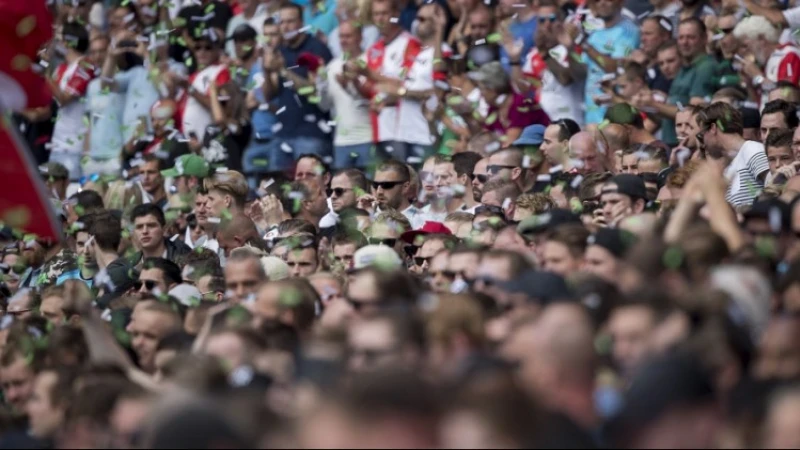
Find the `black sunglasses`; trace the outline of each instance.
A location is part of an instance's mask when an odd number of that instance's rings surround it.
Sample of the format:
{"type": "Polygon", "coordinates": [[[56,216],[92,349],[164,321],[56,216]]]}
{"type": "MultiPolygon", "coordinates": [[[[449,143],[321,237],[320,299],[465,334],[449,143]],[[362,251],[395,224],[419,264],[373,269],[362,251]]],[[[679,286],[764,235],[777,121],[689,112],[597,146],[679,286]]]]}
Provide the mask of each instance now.
{"type": "Polygon", "coordinates": [[[142,281],[138,280],[134,283],[134,287],[136,291],[141,290],[142,286],[144,285],[148,291],[152,291],[157,285],[158,284],[154,281],[150,280],[146,280],[142,281]]]}
{"type": "Polygon", "coordinates": [[[556,14],[549,14],[551,15],[541,17],[540,16],[538,20],[540,24],[543,24],[549,21],[550,23],[554,23],[556,22],[558,18],[556,14]]]}
{"type": "Polygon", "coordinates": [[[394,247],[397,242],[397,238],[383,238],[369,237],[367,240],[370,245],[383,245],[389,247],[394,247]]]}
{"type": "Polygon", "coordinates": [[[489,177],[489,175],[483,174],[473,174],[474,179],[478,180],[479,183],[484,184],[488,181],[489,177]]]}
{"type": "Polygon", "coordinates": [[[497,206],[491,205],[480,205],[475,210],[475,216],[487,213],[491,214],[496,215],[504,216],[504,212],[502,208],[497,206]]]}
{"type": "Polygon", "coordinates": [[[418,267],[421,267],[427,262],[429,263],[432,258],[433,257],[415,257],[413,258],[415,263],[418,267]]]}
{"type": "Polygon", "coordinates": [[[373,181],[372,184],[373,189],[376,190],[381,187],[384,190],[390,190],[395,188],[396,186],[401,185],[407,181],[405,179],[400,181],[391,181],[379,182],[373,181]]]}
{"type": "Polygon", "coordinates": [[[332,197],[334,193],[338,197],[342,197],[346,191],[347,192],[352,191],[352,189],[340,188],[328,188],[326,191],[328,197],[332,197]]]}

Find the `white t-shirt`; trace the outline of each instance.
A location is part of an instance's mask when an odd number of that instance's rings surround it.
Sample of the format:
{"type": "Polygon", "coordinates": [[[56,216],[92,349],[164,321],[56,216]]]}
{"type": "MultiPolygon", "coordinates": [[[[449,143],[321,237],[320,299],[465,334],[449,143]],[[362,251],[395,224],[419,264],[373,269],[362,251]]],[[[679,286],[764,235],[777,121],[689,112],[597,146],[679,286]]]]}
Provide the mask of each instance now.
{"type": "MultiPolygon", "coordinates": [[[[83,149],[85,136],[88,128],[85,118],[87,104],[79,99],[60,107],[55,123],[51,141],[53,152],[81,153],[83,149]]],[[[88,89],[88,84],[94,77],[93,68],[80,59],[70,64],[64,64],[57,69],[56,80],[60,89],[70,95],[85,96],[88,89]]]]}
{"type": "Polygon", "coordinates": [[[369,101],[363,98],[356,93],[345,90],[335,78],[342,72],[344,61],[343,57],[337,57],[328,64],[327,77],[320,82],[319,91],[323,100],[319,105],[324,109],[332,110],[333,114],[336,118],[336,130],[334,138],[334,146],[340,146],[372,143],[372,129],[369,108],[369,101]]]}
{"type": "Polygon", "coordinates": [[[769,165],[763,144],[753,141],[746,141],[742,146],[736,156],[725,170],[724,174],[729,183],[725,199],[734,206],[744,206],[752,204],[763,188],[764,184],[763,179],[759,180],[759,176],[769,171],[769,165]]]}
{"type": "MultiPolygon", "coordinates": [[[[187,92],[187,97],[182,118],[182,131],[184,135],[188,137],[191,133],[195,133],[199,141],[202,142],[205,134],[206,127],[212,123],[212,117],[210,112],[199,102],[187,92]]],[[[190,79],[191,88],[207,96],[208,94],[210,83],[213,82],[218,86],[227,83],[230,79],[230,73],[226,65],[218,64],[212,65],[193,75],[190,79]]]]}
{"type": "MultiPolygon", "coordinates": [[[[429,124],[423,113],[423,102],[403,99],[399,107],[399,119],[396,133],[404,137],[400,141],[424,145],[431,145],[435,140],[435,136],[431,135],[429,124]]],[[[420,91],[432,89],[434,85],[433,70],[435,49],[430,46],[421,50],[407,74],[404,83],[405,88],[411,91],[420,91]]],[[[437,100],[435,96],[431,96],[425,103],[429,109],[435,109],[437,105],[437,100]]],[[[451,49],[443,43],[442,52],[446,58],[451,53],[451,49]]]]}
{"type": "MultiPolygon", "coordinates": [[[[539,104],[552,120],[556,120],[568,118],[575,121],[582,127],[584,115],[581,109],[583,101],[583,83],[572,83],[566,86],[561,84],[549,68],[538,49],[534,47],[525,58],[525,63],[522,70],[525,75],[533,77],[541,81],[539,104]]],[[[559,45],[550,50],[550,56],[566,69],[569,65],[568,59],[569,53],[565,46],[559,45]]]]}
{"type": "Polygon", "coordinates": [[[786,10],[785,9],[782,13],[786,21],[791,29],[796,29],[800,28],[800,5],[786,10]]]}

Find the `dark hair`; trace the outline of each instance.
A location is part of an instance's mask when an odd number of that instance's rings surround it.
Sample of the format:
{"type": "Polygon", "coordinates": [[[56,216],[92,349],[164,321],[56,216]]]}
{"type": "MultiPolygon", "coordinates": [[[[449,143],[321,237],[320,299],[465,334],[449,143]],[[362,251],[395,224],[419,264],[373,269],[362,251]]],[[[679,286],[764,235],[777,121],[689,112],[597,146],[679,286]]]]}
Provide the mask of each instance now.
{"type": "Polygon", "coordinates": [[[686,24],[693,24],[699,28],[701,39],[707,39],[707,30],[706,26],[704,22],[698,18],[694,17],[690,17],[680,21],[679,26],[686,24]]]}
{"type": "Polygon", "coordinates": [[[668,40],[660,45],[657,50],[657,53],[673,48],[677,49],[678,47],[677,41],[673,40],[668,40]]]}
{"type": "Polygon", "coordinates": [[[625,77],[630,80],[636,80],[634,79],[644,80],[646,77],[647,70],[645,66],[637,62],[633,61],[625,62],[623,66],[625,77]]]}
{"type": "Polygon", "coordinates": [[[282,221],[278,226],[278,233],[282,235],[288,233],[296,234],[301,233],[306,233],[316,235],[317,231],[315,226],[312,223],[302,219],[293,218],[282,221]]]}
{"type": "Polygon", "coordinates": [[[146,155],[142,158],[145,163],[156,162],[158,163],[158,169],[159,171],[165,168],[165,164],[163,159],[158,157],[156,154],[148,154],[150,155],[146,155]]]}
{"type": "Polygon", "coordinates": [[[499,259],[505,259],[509,264],[510,268],[510,272],[508,275],[513,279],[520,275],[523,272],[531,268],[530,262],[521,254],[514,251],[494,249],[483,253],[482,258],[499,259]]]}
{"type": "Polygon", "coordinates": [[[782,99],[777,99],[766,103],[761,113],[761,118],[768,114],[781,113],[783,114],[785,123],[789,129],[793,129],[797,128],[800,121],[797,115],[797,105],[786,101],[782,99]]]}
{"type": "Polygon", "coordinates": [[[667,28],[662,24],[666,23],[670,24],[670,27],[672,27],[671,21],[666,17],[662,15],[650,15],[643,19],[642,23],[649,21],[654,21],[658,24],[661,31],[671,35],[673,30],[671,28],[667,28]]]}
{"type": "Polygon", "coordinates": [[[86,27],[76,22],[69,22],[63,25],[62,34],[68,48],[71,48],[79,53],[84,54],[88,51],[90,43],[88,31],[87,31],[86,27]]]}
{"type": "Polygon", "coordinates": [[[74,207],[76,213],[80,216],[104,210],[104,203],[102,198],[99,193],[93,190],[83,190],[76,193],[69,197],[69,201],[74,207]]]}
{"type": "Polygon", "coordinates": [[[164,213],[162,209],[156,205],[152,203],[148,203],[144,204],[138,205],[132,210],[130,220],[133,224],[137,218],[146,216],[151,215],[155,217],[159,224],[163,227],[166,222],[164,213]]]}
{"type": "Polygon", "coordinates": [[[144,259],[143,266],[143,270],[148,269],[158,269],[162,271],[164,280],[167,285],[182,283],[182,276],[180,267],[172,261],[164,258],[156,257],[149,257],[144,259]]]}
{"type": "Polygon", "coordinates": [[[297,4],[292,2],[288,2],[288,3],[282,5],[280,9],[293,9],[297,12],[299,16],[301,21],[303,20],[303,7],[297,4]]]}
{"type": "Polygon", "coordinates": [[[483,158],[480,154],[473,152],[463,152],[461,153],[457,153],[453,155],[452,160],[456,174],[460,177],[460,176],[465,174],[471,177],[474,172],[474,169],[477,163],[483,158]]]}
{"type": "Polygon", "coordinates": [[[789,129],[778,129],[770,132],[764,144],[766,150],[772,147],[787,147],[791,148],[793,140],[793,131],[789,129]]]}
{"type": "Polygon", "coordinates": [[[708,129],[713,125],[717,125],[721,133],[742,135],[744,128],[743,121],[741,112],[729,104],[720,102],[716,102],[706,107],[699,116],[698,123],[702,129],[708,129]]]}
{"type": "Polygon", "coordinates": [[[575,121],[571,119],[566,118],[557,120],[551,123],[551,125],[555,125],[559,127],[558,138],[561,141],[567,140],[576,134],[581,131],[580,126],[575,121]]]}
{"type": "MultiPolygon", "coordinates": [[[[330,168],[320,156],[312,153],[304,153],[297,158],[297,162],[303,159],[312,159],[318,163],[323,169],[324,174],[330,174],[330,168]]],[[[287,8],[287,7],[291,8],[291,6],[285,6],[281,9],[287,8]]],[[[301,12],[303,8],[298,6],[301,10],[301,12]]],[[[298,5],[290,4],[296,6],[298,5]]],[[[301,13],[301,18],[302,16],[302,11],[301,13]]]]}
{"type": "Polygon", "coordinates": [[[400,175],[402,179],[406,181],[410,181],[410,173],[408,167],[402,162],[393,159],[382,162],[377,168],[376,171],[393,171],[400,175]]]}
{"type": "Polygon", "coordinates": [[[263,26],[272,26],[277,25],[277,22],[274,17],[266,17],[263,23],[262,27],[263,29],[263,26]]]}
{"type": "Polygon", "coordinates": [[[102,212],[97,214],[93,217],[89,232],[95,239],[95,241],[101,250],[116,252],[119,247],[122,237],[121,233],[122,231],[120,219],[109,212],[102,212]]]}
{"type": "Polygon", "coordinates": [[[342,175],[346,176],[355,189],[359,189],[364,192],[368,192],[369,190],[367,179],[364,173],[357,169],[346,169],[337,172],[334,176],[338,176],[342,175]]]}
{"type": "Polygon", "coordinates": [[[194,337],[181,330],[166,335],[158,342],[157,351],[168,350],[173,350],[179,353],[190,353],[194,339],[194,337]]]}

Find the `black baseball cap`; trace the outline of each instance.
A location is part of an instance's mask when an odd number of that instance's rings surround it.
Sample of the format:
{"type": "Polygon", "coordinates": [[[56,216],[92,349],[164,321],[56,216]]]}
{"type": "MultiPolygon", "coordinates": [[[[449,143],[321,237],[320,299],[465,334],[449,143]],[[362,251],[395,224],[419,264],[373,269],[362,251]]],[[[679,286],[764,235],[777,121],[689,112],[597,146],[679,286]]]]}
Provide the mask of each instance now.
{"type": "Polygon", "coordinates": [[[249,25],[245,23],[246,24],[241,24],[234,29],[229,39],[238,42],[246,41],[251,40],[256,40],[257,36],[257,33],[255,29],[249,25]]]}
{"type": "Polygon", "coordinates": [[[571,297],[571,292],[564,278],[554,273],[535,270],[526,270],[512,280],[506,282],[496,281],[497,286],[509,293],[523,293],[535,301],[544,304],[559,300],[567,299],[571,297]]]}
{"type": "Polygon", "coordinates": [[[517,229],[520,234],[536,234],[546,232],[560,225],[572,223],[582,223],[580,217],[571,211],[564,209],[553,209],[553,210],[537,215],[532,216],[522,220],[517,229]]]}
{"type": "Polygon", "coordinates": [[[607,182],[603,186],[601,193],[617,193],[627,195],[633,199],[647,199],[646,187],[644,181],[640,176],[632,174],[620,174],[613,177],[607,182]]]}
{"type": "Polygon", "coordinates": [[[636,236],[632,233],[623,230],[612,228],[601,228],[587,238],[587,245],[597,245],[609,251],[616,258],[620,258],[624,256],[628,249],[632,247],[636,242],[636,236]]]}
{"type": "Polygon", "coordinates": [[[750,220],[757,219],[765,220],[769,221],[773,233],[778,233],[792,230],[791,215],[792,210],[790,205],[776,198],[764,200],[755,202],[750,209],[743,213],[745,223],[750,220]]]}

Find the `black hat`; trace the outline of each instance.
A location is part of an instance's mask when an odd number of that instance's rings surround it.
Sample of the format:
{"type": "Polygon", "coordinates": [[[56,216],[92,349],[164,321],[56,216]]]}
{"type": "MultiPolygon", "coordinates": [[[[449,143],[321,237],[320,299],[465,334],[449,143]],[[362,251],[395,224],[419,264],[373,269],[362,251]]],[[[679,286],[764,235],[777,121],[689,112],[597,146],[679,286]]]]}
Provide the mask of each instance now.
{"type": "Polygon", "coordinates": [[[636,241],[636,236],[629,232],[623,230],[611,228],[601,228],[587,238],[587,245],[596,245],[606,249],[616,258],[620,258],[624,256],[628,249],[631,248],[636,241]]]}
{"type": "Polygon", "coordinates": [[[257,36],[256,29],[245,23],[238,26],[234,29],[232,33],[229,37],[229,39],[234,41],[239,42],[251,40],[256,40],[257,36]]]}
{"type": "Polygon", "coordinates": [[[582,224],[580,216],[566,209],[553,209],[553,210],[537,215],[526,218],[518,225],[518,232],[521,234],[532,234],[543,233],[563,224],[574,223],[582,224]]]}
{"type": "Polygon", "coordinates": [[[607,182],[603,186],[601,193],[617,193],[630,196],[633,199],[647,199],[646,187],[644,181],[640,176],[631,174],[620,174],[613,177],[607,182]]]}
{"type": "Polygon", "coordinates": [[[755,202],[750,209],[743,213],[744,221],[746,222],[753,219],[763,219],[769,222],[772,232],[776,234],[779,233],[792,230],[791,217],[791,206],[776,198],[755,202]]]}
{"type": "Polygon", "coordinates": [[[543,303],[548,303],[569,298],[571,293],[564,278],[554,273],[534,270],[526,270],[511,281],[503,282],[495,282],[499,287],[509,293],[523,293],[538,302],[543,303]]]}

